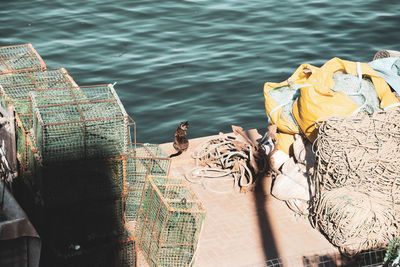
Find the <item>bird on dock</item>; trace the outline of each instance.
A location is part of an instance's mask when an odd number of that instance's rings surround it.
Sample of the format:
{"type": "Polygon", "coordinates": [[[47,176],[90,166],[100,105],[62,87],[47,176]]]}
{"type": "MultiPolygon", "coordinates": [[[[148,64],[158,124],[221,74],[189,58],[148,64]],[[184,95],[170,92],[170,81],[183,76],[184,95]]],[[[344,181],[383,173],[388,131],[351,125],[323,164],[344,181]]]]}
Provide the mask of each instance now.
{"type": "Polygon", "coordinates": [[[188,149],[189,143],[187,136],[187,131],[189,127],[189,122],[187,121],[180,123],[177,128],[174,135],[174,141],[173,146],[174,148],[177,152],[168,156],[171,158],[177,156],[179,156],[184,151],[188,149]]]}

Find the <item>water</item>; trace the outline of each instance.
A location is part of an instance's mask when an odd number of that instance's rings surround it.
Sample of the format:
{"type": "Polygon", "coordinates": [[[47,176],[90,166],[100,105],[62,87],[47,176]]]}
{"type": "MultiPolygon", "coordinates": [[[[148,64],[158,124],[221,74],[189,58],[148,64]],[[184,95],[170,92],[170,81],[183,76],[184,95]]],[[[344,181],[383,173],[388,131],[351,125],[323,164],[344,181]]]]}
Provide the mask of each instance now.
{"type": "Polygon", "coordinates": [[[49,67],[65,67],[78,84],[85,85],[117,82],[116,89],[128,112],[137,123],[137,139],[141,142],[162,143],[172,141],[175,128],[180,121],[189,120],[191,124],[188,134],[191,138],[230,131],[230,125],[235,124],[247,128],[257,128],[266,126],[266,118],[262,88],[266,81],[280,82],[288,78],[301,63],[308,63],[319,66],[333,57],[357,61],[368,62],[379,49],[400,50],[400,36],[398,29],[400,22],[400,5],[395,1],[362,0],[310,1],[283,0],[279,1],[263,0],[183,0],[143,1],[125,0],[112,1],[94,0],[9,0],[0,0],[0,45],[32,43],[42,56],[49,67]]]}

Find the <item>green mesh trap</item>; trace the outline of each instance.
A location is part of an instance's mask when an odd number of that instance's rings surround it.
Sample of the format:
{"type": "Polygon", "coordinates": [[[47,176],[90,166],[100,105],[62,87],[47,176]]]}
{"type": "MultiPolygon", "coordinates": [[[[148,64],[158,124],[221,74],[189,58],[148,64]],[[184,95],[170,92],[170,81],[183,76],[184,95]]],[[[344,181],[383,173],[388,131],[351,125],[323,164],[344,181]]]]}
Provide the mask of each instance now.
{"type": "Polygon", "coordinates": [[[17,157],[20,165],[21,173],[29,174],[33,174],[35,171],[35,159],[35,153],[36,151],[35,146],[32,141],[31,135],[28,127],[30,119],[30,114],[20,114],[19,116],[17,113],[15,117],[16,121],[16,135],[17,157]]]}
{"type": "Polygon", "coordinates": [[[136,266],[137,259],[136,240],[134,236],[131,236],[124,239],[120,240],[118,245],[116,247],[114,257],[115,262],[114,266],[117,267],[121,266],[122,267],[129,267],[136,266]]]}
{"type": "MultiPolygon", "coordinates": [[[[21,71],[9,73],[0,73],[0,91],[1,95],[0,102],[5,109],[9,105],[13,105],[17,114],[27,114],[31,112],[29,92],[33,90],[37,90],[55,88],[61,88],[77,86],[75,82],[64,68],[52,69],[30,71],[21,71]]],[[[28,129],[32,126],[29,126],[28,129]]]]}
{"type": "Polygon", "coordinates": [[[119,157],[99,161],[98,159],[91,169],[86,170],[86,176],[81,178],[87,178],[86,184],[86,188],[85,193],[86,199],[109,199],[125,195],[125,176],[124,163],[123,158],[119,157]]]}
{"type": "Polygon", "coordinates": [[[112,85],[98,85],[96,86],[74,87],[59,89],[37,90],[30,93],[34,112],[33,127],[34,135],[43,163],[70,160],[74,160],[98,158],[106,158],[121,155],[127,153],[127,148],[131,138],[129,129],[130,123],[130,118],[127,114],[116,93],[112,85]]]}
{"type": "Polygon", "coordinates": [[[205,217],[205,211],[201,203],[187,185],[183,179],[163,177],[161,176],[148,176],[145,185],[144,191],[136,225],[135,236],[137,237],[138,247],[143,253],[150,266],[191,266],[197,246],[201,230],[205,217]]]}
{"type": "Polygon", "coordinates": [[[0,72],[10,72],[18,70],[24,70],[43,69],[47,67],[44,62],[40,56],[31,44],[25,44],[23,45],[4,46],[0,47],[0,72]]]}
{"type": "Polygon", "coordinates": [[[20,163],[21,168],[26,169],[28,164],[27,157],[27,138],[28,132],[23,125],[23,121],[26,116],[23,117],[16,115],[16,138],[17,154],[17,158],[20,163]]]}
{"type": "Polygon", "coordinates": [[[162,149],[158,145],[152,144],[140,144],[130,144],[129,148],[129,152],[126,156],[126,175],[127,191],[125,213],[126,221],[136,221],[137,215],[139,208],[147,174],[156,175],[167,176],[170,168],[170,160],[162,149]]]}
{"type": "Polygon", "coordinates": [[[37,185],[43,199],[44,206],[51,207],[65,206],[90,201],[110,200],[116,198],[125,196],[125,181],[124,160],[121,156],[120,158],[101,159],[69,161],[53,163],[49,163],[43,166],[38,166],[34,159],[33,173],[35,174],[34,181],[37,185]]]}

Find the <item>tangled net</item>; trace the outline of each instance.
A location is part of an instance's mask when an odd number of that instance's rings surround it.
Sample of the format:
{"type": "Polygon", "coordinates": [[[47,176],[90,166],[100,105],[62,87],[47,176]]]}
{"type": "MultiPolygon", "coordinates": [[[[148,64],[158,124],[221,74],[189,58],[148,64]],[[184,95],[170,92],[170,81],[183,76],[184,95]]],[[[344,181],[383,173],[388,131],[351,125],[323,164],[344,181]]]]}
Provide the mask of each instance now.
{"type": "Polygon", "coordinates": [[[392,237],[399,233],[398,229],[400,209],[400,110],[382,111],[369,115],[363,113],[343,119],[329,119],[320,125],[316,154],[317,160],[314,178],[314,195],[312,200],[311,215],[312,223],[323,231],[331,242],[336,245],[344,252],[352,254],[365,250],[378,248],[388,244],[392,237]]]}
{"type": "Polygon", "coordinates": [[[372,196],[363,192],[358,191],[356,187],[346,186],[322,193],[316,207],[314,220],[318,222],[318,227],[325,233],[333,245],[337,246],[345,254],[352,255],[365,250],[376,249],[381,248],[388,244],[393,237],[398,232],[396,220],[396,213],[390,204],[380,199],[379,194],[372,196]]]}

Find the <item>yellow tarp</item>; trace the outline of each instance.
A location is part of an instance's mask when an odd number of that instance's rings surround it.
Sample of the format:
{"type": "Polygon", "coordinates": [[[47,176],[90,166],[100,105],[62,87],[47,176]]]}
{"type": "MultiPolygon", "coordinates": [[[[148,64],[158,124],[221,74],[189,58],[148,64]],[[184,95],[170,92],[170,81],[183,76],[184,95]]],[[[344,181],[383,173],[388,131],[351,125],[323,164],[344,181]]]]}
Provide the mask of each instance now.
{"type": "MultiPolygon", "coordinates": [[[[337,58],[333,58],[327,62],[320,68],[307,64],[301,65],[289,79],[281,83],[265,83],[264,90],[265,106],[267,115],[270,115],[270,122],[277,125],[279,131],[286,133],[293,134],[303,132],[312,143],[317,138],[317,131],[314,124],[318,121],[321,122],[330,117],[342,117],[352,114],[360,107],[343,92],[336,92],[332,90],[335,84],[333,77],[334,73],[339,72],[358,75],[357,62],[348,61],[337,58]],[[305,86],[300,89],[301,95],[293,104],[292,113],[297,123],[294,123],[288,119],[281,108],[274,111],[278,104],[268,93],[269,91],[282,86],[292,86],[294,87],[305,86]]],[[[382,109],[395,103],[399,103],[398,99],[391,91],[385,80],[381,77],[366,63],[360,63],[359,69],[363,77],[370,78],[374,86],[380,102],[380,106],[382,109]]],[[[288,148],[292,144],[281,144],[277,147],[288,154],[288,148]]]]}

